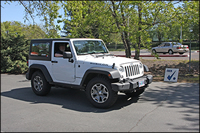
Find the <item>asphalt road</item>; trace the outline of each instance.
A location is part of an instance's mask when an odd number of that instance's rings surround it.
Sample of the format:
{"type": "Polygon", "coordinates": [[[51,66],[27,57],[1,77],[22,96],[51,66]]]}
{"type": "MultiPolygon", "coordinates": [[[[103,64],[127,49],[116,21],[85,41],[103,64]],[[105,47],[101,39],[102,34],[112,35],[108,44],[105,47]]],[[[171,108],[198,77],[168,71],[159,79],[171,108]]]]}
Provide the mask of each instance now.
{"type": "MultiPolygon", "coordinates": [[[[167,60],[189,60],[189,56],[187,57],[159,57],[160,59],[167,60]]],[[[195,51],[192,51],[191,54],[191,60],[199,60],[199,52],[195,51]]],[[[111,54],[118,55],[125,55],[125,51],[110,51],[111,54]]],[[[152,53],[147,50],[141,50],[140,53],[140,55],[152,55],[150,54],[152,53]]],[[[154,57],[139,57],[142,59],[146,59],[150,60],[153,59],[157,59],[154,57]]],[[[166,54],[158,53],[158,55],[168,55],[170,54],[166,54]]],[[[131,54],[134,55],[135,55],[135,51],[131,51],[131,54]]],[[[182,55],[189,55],[189,52],[187,52],[182,55]]],[[[180,55],[179,53],[175,53],[172,55],[180,55]]],[[[133,56],[132,58],[134,58],[133,56]]]]}
{"type": "Polygon", "coordinates": [[[30,81],[25,80],[25,75],[13,75],[1,74],[1,131],[4,132],[106,132],[164,132],[199,132],[199,84],[181,83],[153,82],[140,97],[130,98],[121,93],[120,93],[117,101],[111,109],[99,109],[92,106],[87,99],[83,91],[63,88],[53,88],[48,96],[40,97],[42,96],[36,96],[32,91],[30,87],[30,81]]]}

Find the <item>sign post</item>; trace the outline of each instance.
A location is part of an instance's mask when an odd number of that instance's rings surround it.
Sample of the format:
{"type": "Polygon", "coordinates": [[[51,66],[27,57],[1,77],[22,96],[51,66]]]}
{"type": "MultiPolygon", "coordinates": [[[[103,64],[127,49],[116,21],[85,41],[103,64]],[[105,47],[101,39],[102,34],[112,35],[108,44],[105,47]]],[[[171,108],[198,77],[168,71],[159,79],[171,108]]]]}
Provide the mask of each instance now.
{"type": "Polygon", "coordinates": [[[189,54],[189,70],[190,72],[191,60],[191,39],[190,41],[189,54]]]}
{"type": "Polygon", "coordinates": [[[173,68],[166,68],[165,71],[164,81],[173,82],[177,82],[178,78],[178,75],[179,69],[173,68]]]}

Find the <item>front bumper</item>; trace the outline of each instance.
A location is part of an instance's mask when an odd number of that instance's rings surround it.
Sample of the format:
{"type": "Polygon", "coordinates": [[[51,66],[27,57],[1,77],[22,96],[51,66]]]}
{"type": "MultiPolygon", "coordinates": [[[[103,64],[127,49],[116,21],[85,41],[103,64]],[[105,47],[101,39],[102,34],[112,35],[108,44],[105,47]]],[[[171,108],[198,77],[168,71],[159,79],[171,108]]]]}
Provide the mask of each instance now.
{"type": "Polygon", "coordinates": [[[184,53],[189,51],[189,49],[179,49],[177,50],[177,49],[173,51],[179,53],[184,53]]]}
{"type": "Polygon", "coordinates": [[[29,68],[28,71],[26,74],[26,79],[29,80],[30,80],[29,73],[29,68]]]}
{"type": "Polygon", "coordinates": [[[146,86],[152,82],[153,78],[153,76],[151,75],[145,75],[141,77],[136,79],[128,80],[124,82],[120,82],[114,83],[111,84],[113,90],[116,91],[131,91],[139,88],[139,81],[144,81],[145,86],[146,86]]]}

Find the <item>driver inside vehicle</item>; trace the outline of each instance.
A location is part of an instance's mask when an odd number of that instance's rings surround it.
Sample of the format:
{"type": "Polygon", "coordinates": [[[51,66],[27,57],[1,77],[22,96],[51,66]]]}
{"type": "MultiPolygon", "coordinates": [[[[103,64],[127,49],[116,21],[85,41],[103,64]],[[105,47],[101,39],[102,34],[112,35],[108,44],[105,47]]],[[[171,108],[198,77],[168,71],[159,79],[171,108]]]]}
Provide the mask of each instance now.
{"type": "Polygon", "coordinates": [[[59,48],[55,53],[55,57],[63,57],[63,53],[65,50],[65,45],[66,44],[63,43],[59,44],[59,48]]]}

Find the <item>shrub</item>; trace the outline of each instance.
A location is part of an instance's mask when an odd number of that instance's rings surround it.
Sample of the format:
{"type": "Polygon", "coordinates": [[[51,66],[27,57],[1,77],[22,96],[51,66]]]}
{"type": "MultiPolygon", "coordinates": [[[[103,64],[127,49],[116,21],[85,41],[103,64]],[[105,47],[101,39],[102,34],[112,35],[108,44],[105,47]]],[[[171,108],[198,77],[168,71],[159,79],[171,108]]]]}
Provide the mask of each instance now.
{"type": "Polygon", "coordinates": [[[7,36],[3,37],[1,35],[1,72],[4,73],[11,73],[20,74],[25,73],[28,69],[27,63],[29,47],[28,42],[29,44],[29,40],[27,40],[26,41],[25,36],[21,36],[19,35],[16,37],[12,35],[8,34],[7,36]]]}

